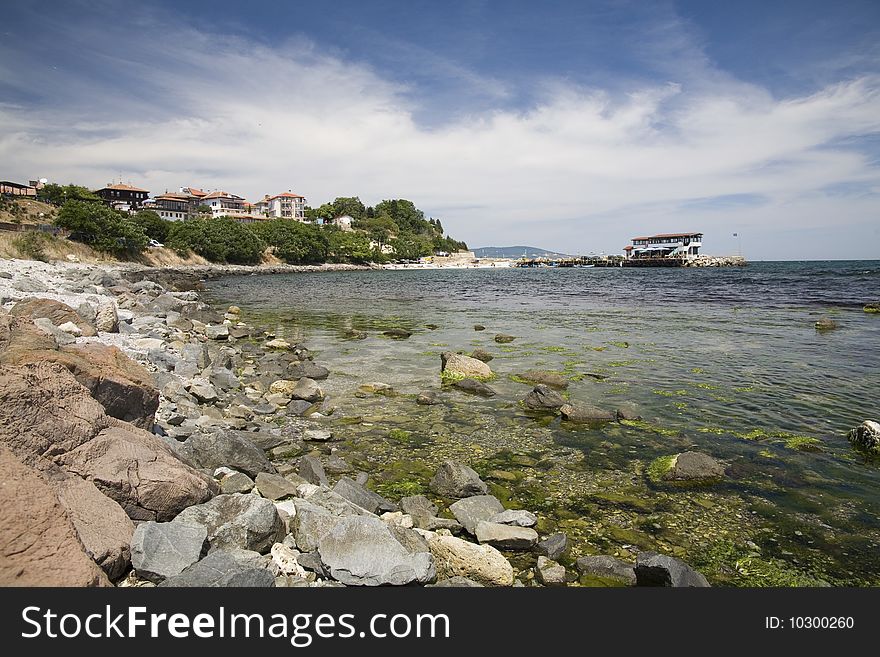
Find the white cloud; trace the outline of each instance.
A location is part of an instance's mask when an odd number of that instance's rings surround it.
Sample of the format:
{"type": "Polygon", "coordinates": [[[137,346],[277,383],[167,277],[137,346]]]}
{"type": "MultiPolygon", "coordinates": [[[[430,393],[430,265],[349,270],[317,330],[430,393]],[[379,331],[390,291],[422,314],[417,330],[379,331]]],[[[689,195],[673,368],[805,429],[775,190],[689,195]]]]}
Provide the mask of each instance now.
{"type": "MultiPolygon", "coordinates": [[[[167,26],[126,34],[125,45],[94,32],[76,35],[81,58],[92,67],[83,77],[38,68],[35,78],[52,87],[52,102],[0,105],[0,161],[6,163],[4,178],[50,178],[98,186],[119,175],[155,191],[187,185],[226,189],[254,198],[292,188],[317,205],[337,195],[359,194],[366,203],[403,196],[442,220],[448,231],[473,245],[529,243],[566,251],[618,251],[633,234],[682,228],[706,230],[708,251],[732,250],[727,234],[738,230],[754,237],[755,257],[799,257],[785,232],[804,226],[847,237],[828,257],[876,256],[870,220],[877,221],[880,174],[868,157],[844,142],[880,132],[880,80],[868,77],[841,82],[804,97],[778,99],[761,88],[714,74],[704,85],[673,80],[641,85],[624,96],[547,80],[540,103],[526,111],[501,108],[426,128],[417,122],[412,90],[388,81],[373,69],[322,53],[306,39],[274,47],[167,26]],[[687,204],[689,200],[747,194],[757,201],[746,205],[687,204]],[[852,196],[823,194],[823,187],[856,182],[868,190],[852,196]]],[[[7,68],[2,81],[8,84],[34,84],[34,80],[11,79],[7,68]]]]}

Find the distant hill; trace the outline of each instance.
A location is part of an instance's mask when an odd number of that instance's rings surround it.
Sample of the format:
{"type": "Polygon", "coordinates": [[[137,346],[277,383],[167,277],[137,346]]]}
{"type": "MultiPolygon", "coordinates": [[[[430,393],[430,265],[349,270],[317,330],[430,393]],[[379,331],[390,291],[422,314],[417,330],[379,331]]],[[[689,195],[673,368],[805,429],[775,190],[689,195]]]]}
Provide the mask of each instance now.
{"type": "Polygon", "coordinates": [[[528,246],[511,246],[507,247],[484,247],[472,249],[476,258],[508,258],[515,259],[523,257],[532,258],[544,257],[551,258],[566,257],[566,254],[562,254],[548,251],[540,248],[528,246]]]}

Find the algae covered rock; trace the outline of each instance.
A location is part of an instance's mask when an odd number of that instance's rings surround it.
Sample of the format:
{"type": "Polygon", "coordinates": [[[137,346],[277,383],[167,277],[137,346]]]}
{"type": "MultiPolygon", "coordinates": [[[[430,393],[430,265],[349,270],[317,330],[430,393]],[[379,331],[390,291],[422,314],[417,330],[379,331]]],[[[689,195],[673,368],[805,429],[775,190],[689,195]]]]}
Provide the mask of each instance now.
{"type": "Polygon", "coordinates": [[[478,380],[487,380],[493,378],[493,373],[490,367],[483,361],[461,354],[450,352],[444,352],[441,356],[441,377],[450,380],[461,380],[467,378],[478,380]]]}
{"type": "Polygon", "coordinates": [[[698,452],[685,452],[679,454],[657,458],[648,466],[648,478],[654,485],[682,485],[686,486],[703,485],[709,485],[719,482],[724,476],[725,468],[719,461],[708,455],[698,452]]]}

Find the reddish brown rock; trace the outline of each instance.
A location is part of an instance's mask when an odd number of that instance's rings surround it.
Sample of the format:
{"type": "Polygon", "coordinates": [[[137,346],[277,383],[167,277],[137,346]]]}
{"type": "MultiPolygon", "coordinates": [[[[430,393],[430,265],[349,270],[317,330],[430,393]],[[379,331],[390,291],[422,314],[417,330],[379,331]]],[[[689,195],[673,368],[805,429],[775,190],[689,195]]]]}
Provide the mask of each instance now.
{"type": "Polygon", "coordinates": [[[31,320],[41,318],[49,319],[55,326],[59,326],[67,322],[71,322],[81,329],[83,336],[88,337],[97,335],[94,324],[87,318],[83,317],[72,308],[61,302],[47,299],[35,298],[26,298],[16,303],[10,311],[11,316],[25,318],[31,320]]]}
{"type": "Polygon", "coordinates": [[[110,580],[116,580],[125,574],[130,564],[130,545],[134,529],[134,524],[120,505],[99,491],[93,483],[66,473],[56,466],[53,474],[43,471],[41,473],[57,496],[61,504],[67,511],[76,533],[86,552],[102,569],[110,580]]]}
{"type": "Polygon", "coordinates": [[[0,586],[110,586],[105,574],[86,553],[65,510],[46,483],[31,469],[19,461],[11,451],[0,446],[0,569],[0,586]]]}
{"type": "Polygon", "coordinates": [[[59,363],[69,370],[80,384],[86,387],[94,398],[100,402],[108,415],[146,429],[152,428],[158,404],[158,394],[150,373],[115,347],[96,343],[91,344],[71,345],[58,349],[51,337],[44,335],[27,319],[0,316],[0,365],[21,365],[35,363],[59,363]]]}
{"type": "Polygon", "coordinates": [[[42,457],[49,458],[65,470],[93,482],[99,491],[118,503],[132,519],[169,520],[185,507],[206,501],[220,489],[215,481],[180,461],[157,436],[106,415],[103,409],[73,377],[67,369],[56,363],[43,363],[14,367],[0,366],[0,441],[8,447],[25,463],[34,464],[42,457]]]}

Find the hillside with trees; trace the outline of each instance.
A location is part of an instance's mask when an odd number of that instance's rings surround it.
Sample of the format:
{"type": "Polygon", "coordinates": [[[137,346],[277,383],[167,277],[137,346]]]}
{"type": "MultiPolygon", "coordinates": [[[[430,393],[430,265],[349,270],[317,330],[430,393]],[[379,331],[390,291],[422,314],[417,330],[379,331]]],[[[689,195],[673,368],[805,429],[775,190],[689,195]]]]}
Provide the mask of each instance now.
{"type": "Polygon", "coordinates": [[[445,235],[440,220],[426,217],[411,201],[404,199],[383,200],[374,207],[365,206],[358,197],[340,197],[315,209],[307,208],[306,215],[310,222],[304,223],[287,219],[271,219],[244,224],[227,217],[214,218],[203,214],[185,221],[167,222],[151,209],[128,214],[110,208],[84,186],[49,184],[40,190],[40,199],[58,208],[54,218],[55,225],[69,232],[69,239],[85,244],[98,252],[121,258],[135,257],[147,249],[153,239],[183,257],[194,254],[214,263],[257,264],[270,256],[290,264],[318,264],[327,262],[362,264],[414,259],[440,252],[452,252],[468,249],[466,244],[445,235]],[[352,217],[352,230],[346,230],[333,224],[331,220],[344,215],[352,217]]]}

